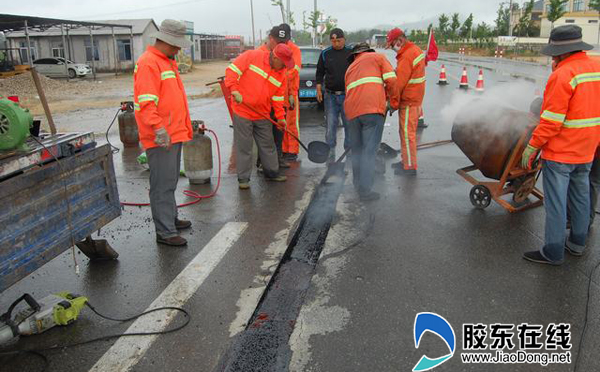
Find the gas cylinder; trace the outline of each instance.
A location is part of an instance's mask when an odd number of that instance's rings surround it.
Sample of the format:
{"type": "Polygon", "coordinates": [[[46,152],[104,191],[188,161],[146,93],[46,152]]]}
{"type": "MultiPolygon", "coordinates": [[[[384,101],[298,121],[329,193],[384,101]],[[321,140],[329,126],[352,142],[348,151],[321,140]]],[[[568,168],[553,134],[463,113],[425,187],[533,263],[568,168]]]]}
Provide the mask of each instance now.
{"type": "Polygon", "coordinates": [[[121,112],[118,117],[120,139],[125,147],[134,147],[139,145],[139,139],[137,123],[136,123],[134,111],[134,104],[130,100],[125,102],[121,102],[121,112]]]}
{"type": "Polygon", "coordinates": [[[193,138],[191,141],[184,143],[183,150],[185,173],[191,184],[205,184],[211,182],[213,164],[212,153],[212,142],[205,132],[204,122],[200,120],[192,120],[193,138]]]}

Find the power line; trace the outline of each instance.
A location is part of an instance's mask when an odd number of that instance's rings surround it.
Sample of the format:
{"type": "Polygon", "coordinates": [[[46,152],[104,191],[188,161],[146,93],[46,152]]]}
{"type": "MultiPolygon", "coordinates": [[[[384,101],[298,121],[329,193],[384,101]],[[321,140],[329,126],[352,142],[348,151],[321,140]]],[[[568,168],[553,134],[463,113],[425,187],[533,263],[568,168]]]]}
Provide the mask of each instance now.
{"type": "Polygon", "coordinates": [[[104,17],[117,15],[129,13],[136,13],[144,11],[153,10],[183,5],[194,3],[205,2],[211,0],[185,0],[187,1],[182,1],[174,3],[156,6],[140,8],[133,9],[129,10],[125,10],[117,12],[100,14],[96,14],[85,16],[71,17],[77,19],[84,19],[104,17]]]}

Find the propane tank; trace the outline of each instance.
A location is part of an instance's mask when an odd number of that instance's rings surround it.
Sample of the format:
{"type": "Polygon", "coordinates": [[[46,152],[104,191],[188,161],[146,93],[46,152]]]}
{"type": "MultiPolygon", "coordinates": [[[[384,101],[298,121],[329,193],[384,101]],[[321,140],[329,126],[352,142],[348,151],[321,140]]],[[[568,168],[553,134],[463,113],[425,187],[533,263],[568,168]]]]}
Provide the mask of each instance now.
{"type": "Polygon", "coordinates": [[[29,131],[33,122],[33,118],[29,111],[20,107],[19,104],[7,99],[0,99],[0,151],[5,150],[13,150],[19,148],[26,150],[25,140],[29,135],[29,131]]]}
{"type": "Polygon", "coordinates": [[[120,139],[125,147],[137,147],[139,144],[139,137],[137,124],[135,119],[134,108],[134,103],[130,101],[121,102],[121,112],[118,116],[119,129],[120,139]]]}
{"type": "Polygon", "coordinates": [[[213,164],[212,155],[212,143],[209,137],[205,133],[205,128],[203,120],[192,120],[193,138],[191,141],[184,143],[183,149],[184,161],[184,166],[185,172],[191,184],[205,184],[211,182],[213,164]]]}

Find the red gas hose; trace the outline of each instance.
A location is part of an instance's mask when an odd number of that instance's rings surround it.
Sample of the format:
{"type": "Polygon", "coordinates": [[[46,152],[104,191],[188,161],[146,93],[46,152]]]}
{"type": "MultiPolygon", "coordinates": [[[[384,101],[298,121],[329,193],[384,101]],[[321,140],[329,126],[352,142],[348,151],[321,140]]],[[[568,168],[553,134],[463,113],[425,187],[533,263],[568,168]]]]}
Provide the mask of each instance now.
{"type": "MultiPolygon", "coordinates": [[[[220,145],[218,137],[215,132],[209,129],[204,129],[211,133],[215,139],[217,149],[219,169],[216,188],[208,195],[201,195],[191,190],[184,190],[183,193],[184,195],[194,199],[195,200],[181,204],[176,207],[180,208],[188,206],[193,205],[199,202],[203,199],[207,199],[212,197],[216,195],[220,187],[221,179],[221,156],[220,145]]],[[[138,206],[136,207],[149,206],[151,203],[139,203],[121,202],[121,206],[138,206]]]]}

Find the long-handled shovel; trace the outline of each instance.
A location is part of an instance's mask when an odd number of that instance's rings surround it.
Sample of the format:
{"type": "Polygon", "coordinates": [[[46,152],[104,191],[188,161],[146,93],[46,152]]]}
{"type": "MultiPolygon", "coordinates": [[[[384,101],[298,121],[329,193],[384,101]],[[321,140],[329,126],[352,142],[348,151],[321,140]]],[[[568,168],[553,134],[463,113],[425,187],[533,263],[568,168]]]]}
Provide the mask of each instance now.
{"type": "Polygon", "coordinates": [[[330,150],[329,145],[324,142],[320,141],[313,141],[309,143],[307,147],[296,135],[285,128],[283,128],[268,116],[264,114],[257,111],[256,109],[245,103],[241,103],[246,107],[270,122],[278,129],[286,132],[299,142],[302,147],[308,154],[309,160],[315,163],[321,164],[326,162],[329,157],[329,152],[330,150]]]}

